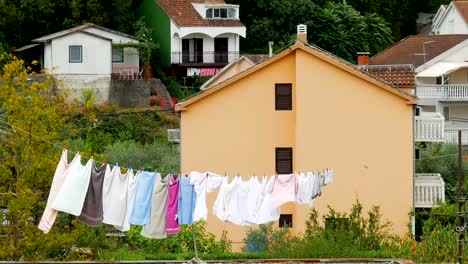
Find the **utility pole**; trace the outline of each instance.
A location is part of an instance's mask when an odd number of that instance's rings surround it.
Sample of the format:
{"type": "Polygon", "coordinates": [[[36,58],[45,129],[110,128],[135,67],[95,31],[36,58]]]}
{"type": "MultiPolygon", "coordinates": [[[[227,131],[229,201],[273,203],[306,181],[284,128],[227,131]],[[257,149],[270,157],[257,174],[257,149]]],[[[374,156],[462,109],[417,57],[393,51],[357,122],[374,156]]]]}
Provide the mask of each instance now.
{"type": "MultiPolygon", "coordinates": [[[[461,228],[464,226],[463,221],[463,212],[462,212],[464,200],[463,202],[463,192],[462,194],[463,188],[463,181],[462,158],[462,132],[460,129],[458,132],[458,227],[461,228]]],[[[459,232],[458,243],[458,263],[462,264],[463,262],[463,254],[464,234],[464,230],[460,230],[459,232]]]]}

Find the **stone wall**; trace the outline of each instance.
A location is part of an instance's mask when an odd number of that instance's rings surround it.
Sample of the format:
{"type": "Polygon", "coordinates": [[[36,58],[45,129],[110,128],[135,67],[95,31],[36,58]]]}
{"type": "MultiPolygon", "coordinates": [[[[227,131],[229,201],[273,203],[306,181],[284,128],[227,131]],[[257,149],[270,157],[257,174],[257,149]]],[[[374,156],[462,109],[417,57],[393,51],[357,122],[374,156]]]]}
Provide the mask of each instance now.
{"type": "Polygon", "coordinates": [[[142,107],[148,107],[150,103],[150,93],[151,87],[155,85],[155,78],[150,80],[112,80],[110,89],[109,94],[109,102],[113,103],[121,107],[125,108],[142,107]]]}

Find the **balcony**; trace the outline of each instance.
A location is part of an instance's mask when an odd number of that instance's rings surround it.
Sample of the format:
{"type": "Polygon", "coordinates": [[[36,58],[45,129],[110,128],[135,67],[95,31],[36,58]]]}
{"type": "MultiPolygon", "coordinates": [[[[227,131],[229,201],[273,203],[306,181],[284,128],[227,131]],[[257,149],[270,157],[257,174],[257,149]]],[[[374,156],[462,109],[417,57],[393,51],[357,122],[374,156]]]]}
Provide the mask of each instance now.
{"type": "Polygon", "coordinates": [[[152,70],[151,67],[135,67],[117,66],[113,66],[112,69],[112,79],[117,80],[129,80],[148,79],[146,80],[153,78],[152,74],[152,70]]]}
{"type": "Polygon", "coordinates": [[[171,142],[176,143],[180,143],[180,129],[169,129],[167,130],[168,136],[168,141],[171,142]]]}
{"type": "Polygon", "coordinates": [[[445,200],[445,184],[440,174],[436,173],[417,173],[415,178],[415,182],[414,199],[416,208],[429,208],[437,206],[439,201],[444,202],[445,200]]]}
{"type": "Polygon", "coordinates": [[[468,101],[468,84],[452,84],[448,85],[418,85],[416,89],[416,94],[419,98],[424,99],[434,99],[444,101],[468,101]]]}
{"type": "Polygon", "coordinates": [[[468,128],[463,128],[459,129],[455,128],[446,128],[445,131],[445,142],[447,143],[458,144],[458,131],[461,130],[462,132],[462,145],[468,145],[468,128]]]}
{"type": "Polygon", "coordinates": [[[172,56],[171,58],[172,64],[178,64],[182,66],[217,66],[222,67],[235,60],[239,58],[239,52],[234,51],[224,52],[210,51],[198,52],[179,51],[175,52],[172,52],[172,56]]]}
{"type": "Polygon", "coordinates": [[[436,113],[421,113],[421,115],[415,117],[415,141],[424,142],[443,142],[445,139],[444,131],[445,123],[444,117],[439,113],[435,112],[436,113]]]}

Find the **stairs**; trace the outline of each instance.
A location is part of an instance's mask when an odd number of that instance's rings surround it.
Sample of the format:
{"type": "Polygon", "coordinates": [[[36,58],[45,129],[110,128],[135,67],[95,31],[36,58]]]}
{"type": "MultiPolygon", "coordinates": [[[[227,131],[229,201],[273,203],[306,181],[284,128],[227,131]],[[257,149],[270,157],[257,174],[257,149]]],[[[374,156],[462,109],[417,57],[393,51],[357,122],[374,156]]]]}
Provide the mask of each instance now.
{"type": "Polygon", "coordinates": [[[152,79],[152,83],[151,86],[153,90],[159,98],[160,100],[160,105],[161,109],[173,111],[174,109],[174,104],[172,98],[167,89],[163,83],[160,79],[152,79]]]}

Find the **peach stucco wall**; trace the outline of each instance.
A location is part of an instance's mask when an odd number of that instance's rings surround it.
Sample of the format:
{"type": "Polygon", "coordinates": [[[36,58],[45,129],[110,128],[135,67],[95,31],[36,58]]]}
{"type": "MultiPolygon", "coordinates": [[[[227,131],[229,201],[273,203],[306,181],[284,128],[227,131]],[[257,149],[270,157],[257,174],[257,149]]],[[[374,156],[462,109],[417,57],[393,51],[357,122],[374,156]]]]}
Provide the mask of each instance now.
{"type": "MultiPolygon", "coordinates": [[[[200,171],[209,171],[223,175],[242,175],[246,179],[251,175],[273,175],[275,171],[275,147],[293,147],[294,171],[305,171],[328,167],[335,170],[334,182],[326,187],[314,205],[321,213],[326,212],[326,206],[330,205],[335,209],[348,211],[357,197],[367,209],[374,205],[379,205],[386,219],[392,222],[394,233],[401,234],[407,232],[408,214],[412,208],[413,163],[412,158],[412,107],[405,100],[299,49],[287,56],[265,67],[194,103],[181,112],[181,172],[200,171]],[[275,83],[293,83],[293,111],[275,111],[275,83]]],[[[227,229],[229,238],[234,242],[233,249],[240,249],[247,228],[222,222],[211,214],[213,201],[218,193],[208,194],[209,217],[206,229],[219,235],[227,229]]],[[[306,218],[310,208],[289,203],[282,207],[282,213],[293,213],[293,231],[304,232],[306,218]]]]}

